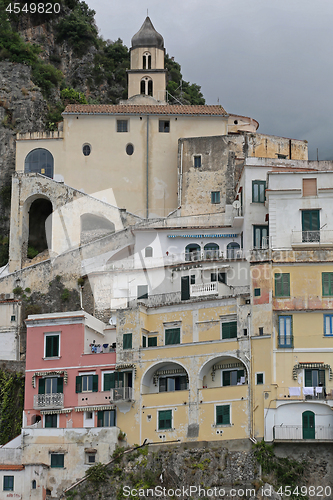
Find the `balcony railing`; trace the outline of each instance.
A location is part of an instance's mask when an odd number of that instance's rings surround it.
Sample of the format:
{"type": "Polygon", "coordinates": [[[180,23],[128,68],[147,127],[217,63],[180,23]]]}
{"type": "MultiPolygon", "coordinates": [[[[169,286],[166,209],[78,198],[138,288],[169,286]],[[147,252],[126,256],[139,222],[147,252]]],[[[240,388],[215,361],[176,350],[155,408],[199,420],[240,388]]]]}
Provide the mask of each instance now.
{"type": "Polygon", "coordinates": [[[297,245],[306,246],[306,245],[317,246],[333,245],[333,230],[315,230],[313,231],[292,231],[291,242],[293,246],[297,245]]]}
{"type": "Polygon", "coordinates": [[[111,402],[124,401],[131,401],[132,399],[132,387],[122,387],[118,388],[112,388],[111,391],[111,402]]]}
{"type": "Polygon", "coordinates": [[[209,282],[211,283],[199,284],[194,284],[190,286],[190,296],[193,297],[208,295],[210,295],[214,294],[214,295],[218,294],[218,283],[216,282],[209,282]]]}
{"type": "Polygon", "coordinates": [[[42,394],[34,395],[34,409],[48,408],[49,409],[59,409],[63,408],[64,404],[64,394],[62,393],[55,393],[53,394],[42,394]]]}
{"type": "MultiPolygon", "coordinates": [[[[315,428],[312,432],[314,437],[310,437],[304,438],[303,429],[302,425],[284,425],[278,426],[274,426],[273,433],[274,431],[274,440],[305,440],[309,439],[324,440],[333,440],[333,427],[323,426],[315,426],[315,428]]],[[[310,428],[310,432],[306,429],[305,431],[309,437],[311,430],[310,428]]]]}

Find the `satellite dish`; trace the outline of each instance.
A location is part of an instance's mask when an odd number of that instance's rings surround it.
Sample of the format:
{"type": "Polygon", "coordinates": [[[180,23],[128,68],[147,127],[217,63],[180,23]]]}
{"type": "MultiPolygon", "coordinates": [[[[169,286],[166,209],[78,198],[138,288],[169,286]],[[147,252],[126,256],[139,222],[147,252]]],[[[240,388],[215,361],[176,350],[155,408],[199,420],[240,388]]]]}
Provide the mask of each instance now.
{"type": "Polygon", "coordinates": [[[234,207],[232,208],[239,209],[241,206],[241,204],[239,200],[235,200],[232,205],[234,207]]]}

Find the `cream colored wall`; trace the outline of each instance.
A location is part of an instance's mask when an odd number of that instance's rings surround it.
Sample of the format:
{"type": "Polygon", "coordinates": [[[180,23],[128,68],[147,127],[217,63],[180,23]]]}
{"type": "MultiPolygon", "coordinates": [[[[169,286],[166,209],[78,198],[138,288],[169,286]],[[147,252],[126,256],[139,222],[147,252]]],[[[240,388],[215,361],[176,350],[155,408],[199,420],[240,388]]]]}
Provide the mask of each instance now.
{"type": "MultiPolygon", "coordinates": [[[[54,173],[63,177],[66,184],[91,194],[98,193],[96,196],[129,211],[146,216],[146,180],[147,116],[105,115],[66,115],[64,121],[64,140],[43,140],[17,141],[17,157],[16,170],[23,170],[25,156],[36,147],[44,147],[52,152],[54,159],[54,173]],[[129,133],[116,133],[116,119],[129,119],[129,133]],[[89,156],[83,156],[82,147],[85,143],[89,143],[93,149],[89,156]],[[130,156],[126,154],[125,148],[128,143],[134,144],[134,154],[130,156]],[[111,187],[114,193],[105,192],[111,187]]],[[[191,136],[222,135],[226,133],[228,119],[224,117],[156,116],[149,116],[149,199],[150,215],[164,216],[177,207],[177,173],[178,137],[191,136]],[[170,120],[170,133],[159,133],[159,119],[170,120]]]]}
{"type": "Polygon", "coordinates": [[[165,51],[163,49],[159,49],[155,47],[139,47],[137,48],[131,49],[130,54],[131,63],[130,66],[132,70],[143,69],[143,54],[148,51],[151,55],[151,69],[164,69],[164,55],[165,51]]]}
{"type": "Polygon", "coordinates": [[[163,72],[154,72],[142,70],[142,73],[128,73],[128,79],[129,83],[128,86],[128,98],[140,94],[141,88],[141,80],[146,77],[153,79],[153,97],[159,101],[166,101],[166,74],[163,72]]]}

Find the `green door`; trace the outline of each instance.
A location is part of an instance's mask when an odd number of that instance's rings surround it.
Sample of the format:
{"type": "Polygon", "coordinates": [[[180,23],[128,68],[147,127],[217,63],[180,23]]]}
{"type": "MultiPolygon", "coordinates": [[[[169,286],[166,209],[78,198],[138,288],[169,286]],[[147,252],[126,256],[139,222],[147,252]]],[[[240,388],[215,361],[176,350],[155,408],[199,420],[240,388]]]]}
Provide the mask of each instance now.
{"type": "Polygon", "coordinates": [[[309,411],[305,411],[302,415],[303,438],[304,439],[315,439],[315,415],[313,412],[309,411]]]}
{"type": "Polygon", "coordinates": [[[320,229],[319,210],[302,210],[302,242],[315,242],[320,241],[320,229]]]}

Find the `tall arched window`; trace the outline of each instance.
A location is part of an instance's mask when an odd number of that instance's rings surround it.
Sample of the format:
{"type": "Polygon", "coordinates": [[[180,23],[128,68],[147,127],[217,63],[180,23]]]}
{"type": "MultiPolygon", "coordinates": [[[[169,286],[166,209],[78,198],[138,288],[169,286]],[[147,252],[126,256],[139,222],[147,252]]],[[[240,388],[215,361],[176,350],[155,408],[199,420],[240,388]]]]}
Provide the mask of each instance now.
{"type": "Polygon", "coordinates": [[[32,151],[26,156],[25,161],[25,173],[39,173],[48,177],[53,178],[54,162],[52,154],[46,149],[39,148],[32,151]]]}
{"type": "Polygon", "coordinates": [[[140,87],[140,92],[141,94],[153,96],[153,82],[151,78],[149,77],[145,77],[141,80],[140,87]]]}
{"type": "Polygon", "coordinates": [[[240,245],[236,242],[232,242],[227,245],[227,258],[230,259],[235,259],[240,256],[240,245]]]}
{"type": "Polygon", "coordinates": [[[143,55],[143,69],[151,69],[151,54],[149,52],[145,52],[143,55]]]}

